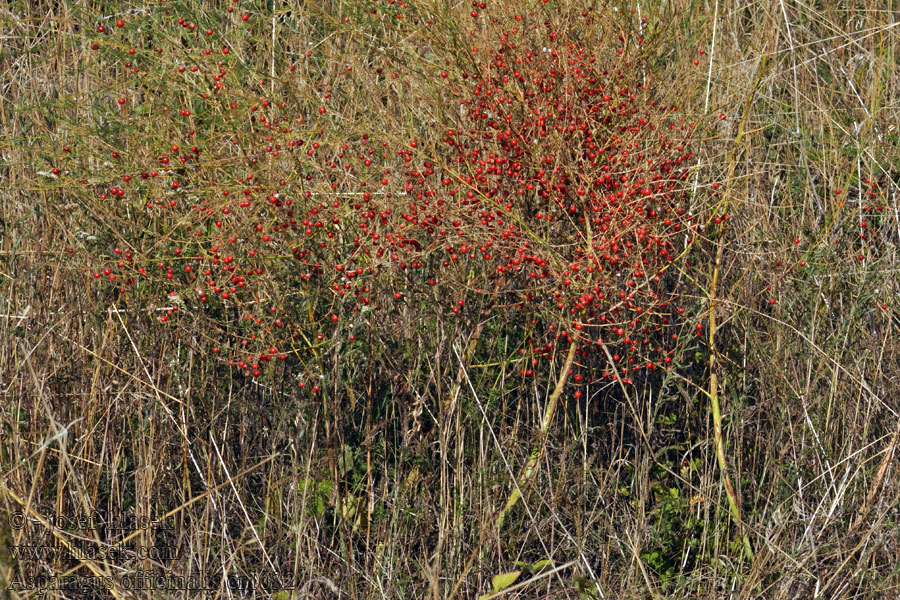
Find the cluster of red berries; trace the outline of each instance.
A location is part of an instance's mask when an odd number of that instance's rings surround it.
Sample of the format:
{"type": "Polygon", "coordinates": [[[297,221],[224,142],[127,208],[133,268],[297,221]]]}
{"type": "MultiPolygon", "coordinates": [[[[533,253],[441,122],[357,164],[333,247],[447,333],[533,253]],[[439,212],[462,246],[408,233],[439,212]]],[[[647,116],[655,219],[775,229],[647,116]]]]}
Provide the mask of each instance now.
{"type": "MultiPolygon", "coordinates": [[[[80,182],[103,203],[140,221],[140,237],[117,231],[108,260],[90,271],[93,278],[110,285],[122,303],[140,294],[156,294],[159,321],[172,323],[181,314],[216,324],[206,329],[216,356],[250,376],[260,376],[266,364],[306,365],[306,354],[336,336],[356,342],[361,327],[382,325],[363,316],[371,310],[410,315],[424,324],[437,316],[465,325],[494,309],[526,337],[518,372],[529,378],[560,349],[576,343],[578,357],[570,381],[578,387],[595,381],[630,381],[671,363],[685,311],[678,274],[698,233],[697,206],[705,193],[718,194],[718,183],[699,185],[688,169],[698,161],[690,144],[697,129],[654,86],[651,67],[642,59],[644,19],[628,34],[594,8],[552,21],[541,9],[524,14],[480,2],[472,5],[471,49],[463,62],[447,60],[430,75],[387,60],[374,63],[366,76],[348,68],[337,75],[306,50],[306,62],[284,65],[283,78],[240,80],[253,51],[225,38],[209,44],[215,30],[161,6],[154,9],[159,26],[177,31],[183,47],[128,49],[122,72],[126,83],[115,94],[110,118],[137,124],[151,112],[165,124],[166,144],[150,157],[130,155],[107,139],[108,169],[80,182]],[[363,112],[348,126],[352,86],[367,85],[372,97],[403,99],[416,75],[434,89],[442,122],[396,132],[363,128],[363,112]],[[168,99],[132,92],[146,85],[139,63],[167,56],[181,91],[168,99]],[[299,76],[312,94],[300,101],[295,92],[299,76]]],[[[135,42],[136,28],[103,23],[94,30],[135,42]]],[[[228,15],[233,27],[253,28],[253,11],[228,15]]],[[[425,27],[433,20],[412,10],[396,16],[425,27]]],[[[121,60],[111,45],[95,56],[121,60]]],[[[727,227],[725,214],[710,219],[709,225],[727,227]]],[[[859,224],[863,241],[871,226],[859,224]]],[[[71,171],[54,166],[54,176],[71,171]]],[[[410,9],[400,2],[389,10],[410,9]]]]}
{"type": "MultiPolygon", "coordinates": [[[[531,15],[492,13],[482,2],[474,10],[493,15],[479,24],[487,46],[472,48],[470,68],[451,77],[445,68],[436,79],[451,119],[433,136],[423,134],[398,146],[396,138],[373,132],[338,141],[325,134],[334,118],[334,84],[323,84],[317,104],[305,105],[269,94],[250,96],[227,85],[235,64],[225,43],[221,53],[186,51],[174,58],[176,74],[196,90],[197,102],[176,110],[160,106],[185,144],[171,142],[150,165],[133,163],[133,170],[97,193],[101,200],[127,201],[130,189],[138,187],[150,231],[177,230],[179,242],[151,257],[132,240],[131,251],[92,275],[114,283],[123,299],[140,280],[157,281],[167,289],[160,321],[204,309],[228,315],[228,304],[239,310],[233,340],[215,340],[215,353],[249,375],[258,376],[264,364],[300,354],[281,351],[285,334],[305,326],[284,327],[290,286],[305,287],[307,295],[330,298],[304,334],[312,348],[368,310],[392,310],[414,298],[430,298],[417,309],[463,318],[489,306],[502,306],[531,333],[520,373],[532,376],[540,359],[553,356],[557,345],[578,339],[580,372],[571,378],[575,384],[618,378],[629,383],[640,370],[653,370],[670,362],[679,305],[671,267],[689,245],[694,227],[686,184],[694,125],[681,119],[676,107],[657,101],[643,63],[624,49],[641,47],[620,35],[596,46],[531,15]],[[212,131],[203,129],[215,102],[235,129],[232,143],[211,147],[212,131]],[[283,167],[285,155],[300,163],[303,173],[283,167]]],[[[179,29],[193,31],[197,25],[167,10],[167,16],[179,29]]],[[[584,23],[595,23],[597,13],[584,10],[584,23]]],[[[125,111],[129,101],[124,94],[116,101],[125,111]]]]}

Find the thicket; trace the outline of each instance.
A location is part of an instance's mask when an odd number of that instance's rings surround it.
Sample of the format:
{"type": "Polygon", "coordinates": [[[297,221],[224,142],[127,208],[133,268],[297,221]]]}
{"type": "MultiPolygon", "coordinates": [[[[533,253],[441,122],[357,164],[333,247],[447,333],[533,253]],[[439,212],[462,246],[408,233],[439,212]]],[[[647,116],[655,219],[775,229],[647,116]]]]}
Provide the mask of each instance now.
{"type": "MultiPolygon", "coordinates": [[[[175,575],[218,571],[270,574],[265,596],[295,586],[297,597],[473,597],[492,592],[521,597],[789,597],[846,597],[890,595],[898,583],[896,451],[900,436],[896,351],[897,131],[896,10],[873,3],[835,7],[604,3],[254,2],[164,2],[129,4],[104,2],[8,3],[3,10],[3,174],[1,316],[3,502],[7,511],[128,513],[171,521],[175,533],[140,534],[143,544],[179,549],[176,561],[7,560],[6,583],[25,572],[156,568],[175,575]]],[[[49,537],[47,525],[35,519],[25,530],[4,532],[13,547],[49,537]]]]}

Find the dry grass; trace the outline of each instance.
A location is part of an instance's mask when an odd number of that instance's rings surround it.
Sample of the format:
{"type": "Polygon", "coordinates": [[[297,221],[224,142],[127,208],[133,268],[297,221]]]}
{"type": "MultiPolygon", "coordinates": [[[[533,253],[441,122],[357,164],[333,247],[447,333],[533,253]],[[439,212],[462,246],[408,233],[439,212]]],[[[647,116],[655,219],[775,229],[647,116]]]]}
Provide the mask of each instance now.
{"type": "MultiPolygon", "coordinates": [[[[900,9],[894,1],[737,3],[723,0],[607,4],[601,10],[638,30],[660,94],[706,124],[695,171],[700,189],[722,182],[713,203],[697,207],[706,225],[680,274],[689,314],[672,369],[641,386],[597,386],[580,400],[558,395],[546,406],[569,366],[562,351],[531,381],[518,377],[518,353],[534,330],[527,320],[487,293],[464,319],[421,318],[413,303],[386,319],[367,312],[358,323],[359,345],[345,342],[349,329],[326,329],[334,300],[299,278],[287,245],[266,260],[282,280],[259,278],[260,303],[243,300],[232,309],[183,306],[175,326],[160,326],[168,283],[153,265],[179,246],[190,261],[196,222],[175,213],[143,211],[144,203],[170,200],[162,189],[136,182],[125,201],[98,200],[97,192],[124,169],[152,169],[169,144],[202,143],[202,160],[181,169],[198,195],[216,180],[239,189],[246,171],[264,183],[286,177],[315,197],[353,199],[354,182],[298,160],[247,154],[267,132],[245,118],[262,96],[283,101],[300,137],[312,139],[321,122],[323,147],[377,131],[393,150],[413,138],[434,149],[442,128],[458,119],[448,90],[469,67],[469,7],[426,1],[408,8],[405,23],[392,18],[396,4],[343,1],[194,2],[0,1],[0,8],[0,386],[0,512],[30,516],[23,530],[0,521],[0,582],[10,598],[33,597],[11,583],[34,574],[124,575],[149,568],[176,575],[267,573],[271,585],[198,592],[132,592],[113,584],[113,597],[475,598],[490,591],[493,575],[523,569],[507,598],[884,598],[900,596],[900,488],[896,466],[900,441],[900,310],[897,271],[900,236],[900,9]],[[139,531],[124,544],[178,550],[171,563],[137,557],[15,559],[11,545],[98,546],[120,539],[109,533],[52,529],[46,518],[94,512],[164,519],[171,531],[139,531]],[[263,314],[278,305],[290,334],[259,331],[259,346],[288,341],[290,359],[248,379],[209,352],[212,347],[257,333],[240,314],[263,314]],[[88,275],[116,258],[119,245],[153,273],[125,299],[88,275]],[[229,73],[221,77],[238,108],[197,98],[198,77],[174,72],[180,63],[212,73],[224,44],[231,48],[229,73]],[[147,13],[144,30],[124,33],[139,49],[131,59],[119,37],[93,34],[96,25],[147,13]],[[176,16],[215,30],[210,57],[185,43],[170,22],[176,16]],[[146,75],[126,79],[127,59],[146,75]],[[713,217],[726,213],[728,228],[713,227],[713,217]],[[434,15],[434,27],[418,27],[422,15],[434,15]],[[705,325],[703,339],[691,334],[695,321],[705,325]],[[192,105],[191,119],[172,114],[192,105]],[[316,175],[307,188],[298,173],[316,175]],[[448,70],[448,86],[434,75],[448,70]]],[[[552,21],[566,12],[553,0],[527,6],[552,21]]],[[[410,282],[410,296],[439,306],[446,298],[410,282]]],[[[218,212],[228,203],[210,193],[208,206],[218,212]]]]}

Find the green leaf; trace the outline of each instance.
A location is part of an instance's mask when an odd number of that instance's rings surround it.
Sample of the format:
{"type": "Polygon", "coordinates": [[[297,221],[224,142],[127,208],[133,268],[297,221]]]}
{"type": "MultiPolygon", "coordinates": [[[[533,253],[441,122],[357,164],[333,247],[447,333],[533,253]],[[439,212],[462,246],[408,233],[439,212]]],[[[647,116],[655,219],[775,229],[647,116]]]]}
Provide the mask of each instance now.
{"type": "Polygon", "coordinates": [[[544,559],[535,562],[531,564],[530,569],[532,573],[537,573],[541,571],[547,567],[554,565],[552,561],[548,559],[544,559]]]}
{"type": "Polygon", "coordinates": [[[521,574],[522,570],[518,570],[497,575],[492,578],[492,588],[495,593],[507,588],[515,582],[521,574]]]}
{"type": "Polygon", "coordinates": [[[600,598],[597,588],[593,581],[575,574],[574,577],[577,593],[580,600],[594,600],[600,598]]]}

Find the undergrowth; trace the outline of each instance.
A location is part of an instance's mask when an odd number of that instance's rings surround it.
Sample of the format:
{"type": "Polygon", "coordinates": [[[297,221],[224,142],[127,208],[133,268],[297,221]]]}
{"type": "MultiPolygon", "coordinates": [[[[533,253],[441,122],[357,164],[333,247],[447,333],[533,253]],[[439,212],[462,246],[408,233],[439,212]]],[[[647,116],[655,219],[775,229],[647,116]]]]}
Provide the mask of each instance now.
{"type": "Polygon", "coordinates": [[[207,589],[143,591],[160,597],[218,594],[284,598],[655,597],[820,598],[891,597],[898,587],[896,449],[900,440],[897,335],[898,144],[897,8],[889,3],[743,5],[723,2],[577,4],[568,0],[510,3],[221,1],[3,2],[0,264],[0,411],[3,507],[0,578],[11,597],[29,597],[28,584],[53,576],[100,577],[104,588],[49,590],[55,595],[131,597],[130,582],[140,572],[201,582],[207,589]],[[119,518],[165,526],[112,528],[119,518]]]}

